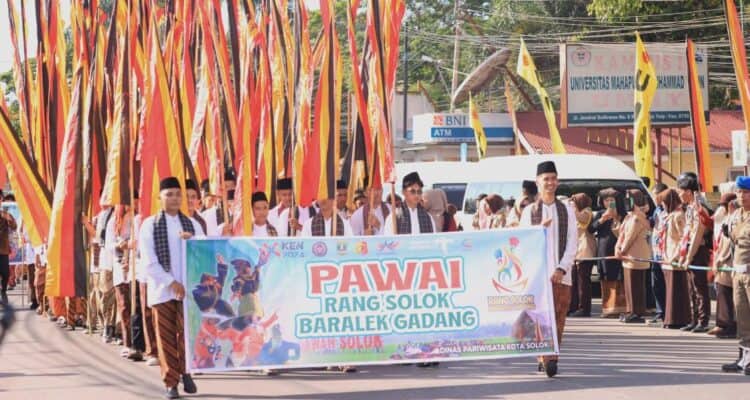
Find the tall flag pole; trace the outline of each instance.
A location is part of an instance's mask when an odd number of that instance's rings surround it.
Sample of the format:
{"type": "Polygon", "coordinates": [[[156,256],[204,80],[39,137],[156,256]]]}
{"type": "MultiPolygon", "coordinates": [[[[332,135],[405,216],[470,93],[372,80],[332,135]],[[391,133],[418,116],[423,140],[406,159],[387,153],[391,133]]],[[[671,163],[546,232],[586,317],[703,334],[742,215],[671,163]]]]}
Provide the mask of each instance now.
{"type": "Polygon", "coordinates": [[[636,48],[634,106],[634,143],[633,147],[635,172],[639,177],[648,177],[654,184],[654,166],[650,130],[651,126],[650,115],[651,106],[658,83],[655,68],[649,57],[645,47],[636,31],[636,48]]]}
{"type": "Polygon", "coordinates": [[[744,43],[743,32],[736,6],[734,0],[725,0],[725,14],[730,46],[738,90],[740,97],[746,132],[750,136],[750,80],[746,63],[747,57],[744,43]]]}
{"type": "Polygon", "coordinates": [[[688,68],[688,78],[690,97],[690,111],[697,169],[700,182],[704,190],[710,191],[713,186],[710,152],[707,129],[704,110],[704,103],[701,84],[699,79],[696,62],[696,53],[695,46],[692,40],[688,39],[686,47],[686,53],[688,68]]]}
{"type": "Polygon", "coordinates": [[[528,83],[535,88],[540,99],[548,126],[553,153],[558,154],[565,154],[566,151],[557,127],[555,114],[551,100],[547,92],[542,83],[542,79],[528,50],[522,37],[521,42],[518,59],[516,73],[524,79],[528,83]]]}

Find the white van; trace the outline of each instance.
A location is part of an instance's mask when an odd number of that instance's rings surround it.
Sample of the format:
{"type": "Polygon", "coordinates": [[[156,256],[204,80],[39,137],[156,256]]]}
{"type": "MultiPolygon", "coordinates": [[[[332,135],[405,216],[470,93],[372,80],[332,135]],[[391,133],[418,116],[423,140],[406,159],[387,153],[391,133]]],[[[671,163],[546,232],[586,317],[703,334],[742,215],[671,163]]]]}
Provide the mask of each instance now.
{"type": "MultiPolygon", "coordinates": [[[[401,195],[401,179],[407,174],[415,171],[418,172],[424,184],[424,189],[441,189],[445,191],[449,203],[455,205],[459,211],[459,216],[464,202],[464,194],[467,184],[476,171],[477,162],[462,162],[436,161],[434,162],[423,162],[401,163],[395,164],[397,178],[396,193],[401,195]]],[[[384,190],[384,199],[389,195],[390,189],[386,187],[384,190]]]]}
{"type": "MultiPolygon", "coordinates": [[[[522,184],[524,180],[534,181],[538,163],[545,161],[553,161],[556,165],[560,182],[558,195],[567,196],[582,192],[588,194],[594,203],[593,208],[597,210],[597,195],[600,190],[611,187],[621,192],[636,188],[645,193],[651,199],[649,191],[632,169],[622,162],[612,157],[589,155],[529,155],[486,158],[476,163],[476,169],[465,191],[463,211],[460,221],[465,230],[473,230],[472,220],[476,211],[476,199],[481,194],[498,194],[505,200],[518,199],[522,192],[522,184]]],[[[653,200],[650,200],[652,211],[654,208],[653,200]]]]}

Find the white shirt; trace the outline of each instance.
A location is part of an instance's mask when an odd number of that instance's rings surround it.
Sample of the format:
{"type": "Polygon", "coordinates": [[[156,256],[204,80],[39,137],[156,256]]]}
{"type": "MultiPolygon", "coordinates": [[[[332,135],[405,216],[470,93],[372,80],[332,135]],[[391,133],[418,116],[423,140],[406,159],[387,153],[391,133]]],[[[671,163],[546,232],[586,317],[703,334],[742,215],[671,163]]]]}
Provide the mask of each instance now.
{"type": "Polygon", "coordinates": [[[137,282],[147,283],[148,275],[145,266],[141,263],[140,248],[138,245],[138,241],[140,240],[139,232],[143,222],[143,218],[140,214],[136,214],[134,218],[135,229],[136,235],[135,240],[136,238],[136,263],[135,261],[136,267],[135,274],[137,282]]]}
{"type": "MultiPolygon", "coordinates": [[[[365,235],[365,230],[367,226],[367,221],[364,220],[364,207],[361,207],[355,211],[349,221],[355,236],[361,236],[365,235]]],[[[384,223],[385,219],[380,204],[371,209],[370,214],[375,216],[380,224],[379,228],[373,231],[373,236],[379,236],[383,235],[385,231],[384,229],[385,225],[384,223]]],[[[391,210],[390,204],[385,206],[390,210],[391,210]]]]}
{"type": "MultiPolygon", "coordinates": [[[[131,222],[128,218],[124,225],[124,231],[120,234],[115,234],[115,240],[106,244],[107,247],[111,248],[113,279],[113,284],[116,286],[130,281],[130,276],[125,274],[122,267],[123,263],[118,261],[116,253],[116,246],[123,241],[130,241],[131,222]]],[[[125,251],[123,257],[129,257],[129,252],[125,251]]],[[[114,216],[110,221],[114,226],[114,216]]],[[[126,263],[130,260],[124,259],[123,262],[126,263]]]]}
{"type": "MultiPolygon", "coordinates": [[[[300,236],[305,237],[312,237],[312,224],[313,218],[306,220],[303,226],[300,236]]],[[[353,236],[352,230],[351,226],[347,220],[341,219],[344,227],[344,236],[350,237],[353,236]]],[[[325,236],[331,236],[332,228],[331,229],[332,218],[324,219],[325,229],[325,236]]]]}
{"type": "Polygon", "coordinates": [[[267,224],[261,225],[253,224],[253,228],[252,235],[254,237],[261,237],[259,238],[269,237],[267,228],[267,224]]]}
{"type": "MultiPolygon", "coordinates": [[[[545,228],[546,239],[549,244],[548,249],[548,256],[553,262],[549,264],[550,276],[558,268],[563,269],[565,272],[562,282],[565,285],[572,286],[572,268],[577,250],[578,244],[578,239],[576,219],[575,213],[572,207],[567,203],[566,206],[568,217],[566,247],[562,258],[559,257],[558,250],[558,227],[559,221],[555,202],[549,205],[542,203],[542,222],[548,219],[552,221],[549,228],[545,228]],[[556,264],[557,260],[561,261],[556,264]]],[[[533,204],[528,206],[523,210],[520,221],[520,226],[532,226],[531,221],[531,214],[533,204]]]]}
{"type": "MultiPolygon", "coordinates": [[[[418,216],[418,208],[411,208],[407,207],[409,211],[410,221],[412,231],[411,234],[431,233],[431,232],[421,232],[418,216]]],[[[399,232],[394,231],[393,220],[396,212],[391,212],[385,221],[384,228],[384,235],[395,235],[399,232]]],[[[436,232],[435,228],[435,224],[432,216],[429,216],[432,227],[432,231],[433,233],[436,232]]]]}
{"type": "MultiPolygon", "coordinates": [[[[271,209],[268,216],[268,221],[277,231],[279,237],[284,237],[288,236],[289,214],[290,208],[287,208],[280,212],[281,204],[279,204],[271,209]]],[[[310,207],[303,207],[299,206],[299,223],[303,225],[307,221],[311,219],[310,211],[310,207]]]]}
{"type": "Polygon", "coordinates": [[[207,209],[200,213],[201,218],[203,218],[206,224],[206,236],[212,237],[213,236],[221,236],[222,230],[221,232],[220,226],[217,222],[218,206],[214,206],[207,209]]]}
{"type": "MultiPolygon", "coordinates": [[[[106,209],[98,218],[97,223],[97,227],[101,226],[99,220],[100,218],[103,225],[106,222],[104,239],[104,243],[99,243],[102,247],[100,252],[99,267],[100,270],[104,270],[113,271],[115,260],[114,248],[117,240],[115,232],[115,216],[113,211],[108,221],[106,220],[107,214],[106,209]]],[[[100,232],[98,228],[96,232],[100,232]]]]}
{"type": "MultiPolygon", "coordinates": [[[[146,270],[148,290],[147,296],[149,307],[177,299],[170,285],[175,281],[185,284],[182,267],[185,241],[180,236],[182,226],[178,216],[165,215],[167,227],[170,258],[170,272],[165,271],[158,260],[154,242],[154,230],[156,216],[151,216],[145,219],[141,226],[138,245],[141,259],[141,266],[146,270]]],[[[203,230],[198,222],[190,218],[197,236],[203,236],[203,230]]]]}

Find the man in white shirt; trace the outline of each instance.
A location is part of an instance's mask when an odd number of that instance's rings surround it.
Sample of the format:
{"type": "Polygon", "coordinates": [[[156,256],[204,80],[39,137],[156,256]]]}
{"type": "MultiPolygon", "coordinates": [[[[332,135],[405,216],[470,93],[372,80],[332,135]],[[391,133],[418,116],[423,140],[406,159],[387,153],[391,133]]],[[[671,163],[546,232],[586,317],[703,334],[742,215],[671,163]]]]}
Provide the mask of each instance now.
{"type": "MultiPolygon", "coordinates": [[[[435,232],[435,226],[434,221],[429,213],[422,207],[421,202],[424,184],[417,172],[412,172],[402,177],[402,192],[404,197],[401,206],[397,206],[395,211],[389,214],[385,220],[385,225],[383,229],[385,235],[407,235],[433,233],[435,232]]],[[[432,367],[437,367],[440,362],[426,362],[417,364],[419,368],[432,367]]]]}
{"type": "MultiPolygon", "coordinates": [[[[551,271],[552,291],[556,320],[558,345],[561,345],[565,322],[571,299],[571,273],[577,249],[577,226],[575,214],[571,206],[556,199],[556,193],[559,183],[555,164],[550,161],[540,163],[537,167],[537,176],[536,183],[541,192],[537,200],[525,208],[521,216],[520,226],[541,225],[545,227],[548,246],[548,258],[553,263],[549,266],[551,271]]],[[[539,358],[538,371],[545,371],[548,377],[556,376],[558,369],[558,356],[545,356],[539,358]]]]}
{"type": "Polygon", "coordinates": [[[180,182],[173,176],[160,181],[160,194],[161,210],[158,214],[150,216],[143,221],[140,231],[138,244],[142,267],[146,269],[148,284],[148,305],[152,307],[157,340],[157,349],[161,366],[162,378],[167,389],[166,397],[170,399],[180,398],[177,386],[182,377],[185,393],[195,393],[197,389],[190,375],[185,373],[185,353],[183,331],[184,321],[182,301],[185,297],[185,279],[182,268],[184,252],[184,241],[194,236],[203,236],[202,229],[198,223],[180,212],[183,194],[180,182]]]}
{"type": "Polygon", "coordinates": [[[353,234],[356,236],[380,236],[384,234],[385,220],[391,213],[390,205],[386,204],[382,201],[382,187],[371,187],[366,190],[366,200],[364,205],[355,211],[349,221],[352,227],[353,234]]]}
{"type": "Polygon", "coordinates": [[[253,237],[274,237],[278,236],[278,233],[274,226],[269,223],[267,218],[269,213],[269,206],[267,197],[264,192],[257,192],[252,194],[252,204],[254,223],[252,234],[253,237]]]}
{"type": "Polygon", "coordinates": [[[296,206],[294,214],[290,220],[290,209],[293,198],[291,177],[277,180],[277,205],[270,210],[268,217],[269,223],[274,226],[281,237],[294,236],[298,235],[302,228],[303,224],[318,213],[314,206],[306,207],[296,206]]]}
{"type": "Polygon", "coordinates": [[[435,225],[433,220],[429,213],[421,206],[422,190],[424,185],[420,177],[417,172],[413,172],[406,175],[402,180],[402,191],[404,198],[401,207],[396,207],[398,208],[385,219],[384,235],[418,234],[431,233],[435,233],[435,225]],[[393,218],[396,218],[396,223],[394,224],[393,218]]]}
{"type": "Polygon", "coordinates": [[[347,206],[348,194],[348,186],[345,181],[339,179],[336,183],[336,209],[339,216],[344,219],[349,219],[349,215],[347,206]]]}
{"type": "Polygon", "coordinates": [[[98,280],[96,288],[98,293],[97,301],[99,318],[102,324],[102,341],[106,343],[112,342],[115,338],[116,306],[116,300],[113,277],[114,249],[114,244],[116,240],[115,234],[114,207],[109,206],[105,206],[97,217],[97,236],[99,248],[99,269],[98,280]]]}
{"type": "Polygon", "coordinates": [[[318,200],[320,208],[320,212],[313,217],[307,220],[303,225],[301,236],[306,237],[333,236],[353,236],[351,227],[348,221],[339,217],[334,211],[334,205],[335,201],[331,199],[318,200]],[[334,234],[332,227],[335,222],[336,229],[334,234]]]}

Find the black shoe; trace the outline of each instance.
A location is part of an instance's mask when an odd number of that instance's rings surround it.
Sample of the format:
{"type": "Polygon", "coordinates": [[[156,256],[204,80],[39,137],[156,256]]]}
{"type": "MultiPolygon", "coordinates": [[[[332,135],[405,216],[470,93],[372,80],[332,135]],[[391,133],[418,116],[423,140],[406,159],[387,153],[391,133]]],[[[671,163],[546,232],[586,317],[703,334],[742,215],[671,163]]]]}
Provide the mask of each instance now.
{"type": "Polygon", "coordinates": [[[590,312],[586,312],[583,310],[578,310],[569,316],[574,317],[580,318],[585,317],[589,317],[591,316],[590,312]]]}
{"type": "Polygon", "coordinates": [[[557,360],[549,360],[544,367],[545,369],[546,375],[550,378],[551,378],[557,375],[558,369],[557,360]]]}
{"type": "Polygon", "coordinates": [[[750,366],[746,366],[744,369],[744,375],[746,376],[750,376],[750,366]]]}
{"type": "Polygon", "coordinates": [[[647,321],[650,323],[656,324],[663,321],[663,316],[659,314],[657,314],[652,318],[647,321]]]}
{"type": "Polygon", "coordinates": [[[35,302],[31,304],[29,308],[30,310],[34,310],[38,309],[39,305],[39,304],[35,302]]]}
{"type": "Polygon", "coordinates": [[[197,388],[192,378],[189,374],[184,374],[182,375],[183,387],[184,391],[189,394],[193,394],[197,392],[197,388]]]}
{"type": "Polygon", "coordinates": [[[537,371],[538,372],[544,372],[545,370],[544,363],[542,362],[538,362],[537,371]]]}
{"type": "Polygon", "coordinates": [[[736,332],[729,332],[725,331],[725,332],[718,333],[716,336],[716,338],[721,339],[733,339],[737,338],[737,336],[736,332]]]}
{"type": "Polygon", "coordinates": [[[632,323],[643,323],[645,322],[643,318],[638,315],[634,314],[633,314],[626,318],[624,322],[629,324],[632,323]]]}
{"type": "Polygon", "coordinates": [[[741,371],[742,371],[742,367],[738,364],[742,361],[743,355],[743,349],[741,348],[740,347],[739,352],[738,359],[732,363],[722,365],[722,371],[724,372],[733,373],[737,373],[741,371]]]}
{"type": "Polygon", "coordinates": [[[698,325],[690,332],[695,333],[705,333],[709,331],[709,330],[708,326],[704,325],[698,325]]]}
{"type": "Polygon", "coordinates": [[[693,331],[693,329],[695,329],[697,325],[691,323],[681,328],[680,327],[680,331],[688,332],[689,331],[693,331]]]}
{"type": "Polygon", "coordinates": [[[165,394],[165,398],[170,399],[176,399],[180,398],[179,392],[176,385],[174,387],[167,389],[166,393],[165,394]]]}

